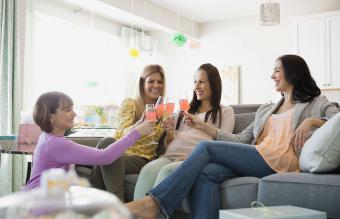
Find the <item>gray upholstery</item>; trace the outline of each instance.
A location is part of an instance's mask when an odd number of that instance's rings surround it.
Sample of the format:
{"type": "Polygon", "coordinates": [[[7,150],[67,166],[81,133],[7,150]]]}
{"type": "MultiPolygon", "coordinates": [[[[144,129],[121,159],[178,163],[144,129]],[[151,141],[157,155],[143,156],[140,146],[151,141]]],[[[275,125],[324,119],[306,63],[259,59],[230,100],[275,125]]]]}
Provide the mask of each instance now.
{"type": "Polygon", "coordinates": [[[236,114],[235,115],[235,124],[234,128],[233,133],[238,133],[242,131],[244,129],[250,124],[254,121],[255,117],[255,112],[250,113],[236,114]]]}
{"type": "Polygon", "coordinates": [[[242,208],[246,208],[250,206],[251,202],[255,201],[257,198],[258,187],[258,183],[259,179],[255,177],[238,177],[240,178],[235,178],[224,181],[220,186],[221,200],[221,208],[223,209],[242,208]]]}
{"type": "Polygon", "coordinates": [[[276,174],[262,178],[259,183],[258,198],[263,204],[272,206],[279,205],[290,205],[303,207],[322,211],[326,211],[329,218],[340,218],[340,175],[324,174],[296,173],[282,173],[280,174],[276,174]]]}
{"type": "Polygon", "coordinates": [[[233,109],[235,114],[240,114],[252,112],[256,112],[257,110],[261,105],[262,104],[239,104],[235,105],[230,105],[233,109]]]}
{"type": "Polygon", "coordinates": [[[134,190],[138,176],[138,174],[126,174],[124,180],[124,195],[125,200],[129,201],[133,200],[134,192],[134,190]]]}

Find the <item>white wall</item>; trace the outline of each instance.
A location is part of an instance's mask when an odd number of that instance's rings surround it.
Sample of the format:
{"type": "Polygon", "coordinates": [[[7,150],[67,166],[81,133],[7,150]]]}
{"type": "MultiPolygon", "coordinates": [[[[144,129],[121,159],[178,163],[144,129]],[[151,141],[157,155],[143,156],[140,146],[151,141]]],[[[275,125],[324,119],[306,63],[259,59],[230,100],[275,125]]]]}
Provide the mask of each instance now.
{"type": "MultiPolygon", "coordinates": [[[[310,5],[300,10],[296,10],[281,14],[281,23],[276,26],[260,26],[258,16],[246,17],[228,21],[223,21],[204,24],[200,26],[200,36],[201,48],[196,51],[191,51],[186,48],[179,48],[171,44],[171,36],[163,33],[159,33],[160,43],[159,47],[161,53],[165,55],[167,61],[166,68],[168,79],[168,91],[169,95],[173,95],[179,90],[183,89],[190,90],[192,83],[193,74],[199,65],[206,62],[210,62],[215,65],[220,69],[225,66],[234,65],[241,65],[240,90],[240,103],[262,103],[270,101],[276,101],[279,96],[274,90],[273,82],[270,78],[274,64],[276,58],[281,55],[295,52],[294,23],[294,16],[316,13],[324,11],[336,10],[340,9],[340,1],[326,1],[323,7],[310,5]]],[[[330,100],[340,102],[340,91],[335,91],[328,95],[330,100]]]]}

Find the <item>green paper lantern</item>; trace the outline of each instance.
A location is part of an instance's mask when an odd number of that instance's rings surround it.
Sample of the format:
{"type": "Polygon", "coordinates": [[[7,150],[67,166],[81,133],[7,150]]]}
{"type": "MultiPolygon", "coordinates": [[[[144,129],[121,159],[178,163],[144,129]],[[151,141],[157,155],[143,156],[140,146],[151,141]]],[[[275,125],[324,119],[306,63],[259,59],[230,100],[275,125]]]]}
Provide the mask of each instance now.
{"type": "Polygon", "coordinates": [[[98,82],[96,81],[90,81],[84,84],[86,86],[84,87],[90,88],[94,88],[98,87],[98,82]]]}
{"type": "Polygon", "coordinates": [[[172,38],[172,42],[179,47],[180,47],[184,46],[187,41],[187,37],[183,34],[179,32],[178,32],[174,34],[172,38]]]}

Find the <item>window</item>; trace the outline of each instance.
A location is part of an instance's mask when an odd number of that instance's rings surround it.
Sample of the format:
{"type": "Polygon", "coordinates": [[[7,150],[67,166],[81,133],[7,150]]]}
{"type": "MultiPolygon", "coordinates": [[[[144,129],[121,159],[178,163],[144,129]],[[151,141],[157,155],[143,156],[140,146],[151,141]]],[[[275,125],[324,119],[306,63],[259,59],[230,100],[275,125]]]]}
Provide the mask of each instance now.
{"type": "Polygon", "coordinates": [[[75,11],[70,10],[70,8],[57,11],[55,5],[49,6],[44,5],[44,10],[37,4],[47,4],[46,2],[36,0],[31,32],[32,40],[31,52],[32,56],[32,65],[31,69],[27,74],[28,78],[26,85],[31,95],[25,96],[26,100],[25,102],[32,106],[39,95],[44,92],[49,91],[56,90],[64,92],[71,96],[76,105],[94,105],[119,104],[124,98],[133,96],[137,82],[138,76],[144,65],[151,63],[160,63],[160,56],[156,54],[152,56],[143,53],[140,58],[133,58],[128,55],[128,50],[123,45],[118,34],[106,30],[117,28],[109,25],[114,22],[96,16],[95,22],[91,24],[91,17],[89,13],[79,12],[79,18],[73,19],[77,15],[75,11]]]}

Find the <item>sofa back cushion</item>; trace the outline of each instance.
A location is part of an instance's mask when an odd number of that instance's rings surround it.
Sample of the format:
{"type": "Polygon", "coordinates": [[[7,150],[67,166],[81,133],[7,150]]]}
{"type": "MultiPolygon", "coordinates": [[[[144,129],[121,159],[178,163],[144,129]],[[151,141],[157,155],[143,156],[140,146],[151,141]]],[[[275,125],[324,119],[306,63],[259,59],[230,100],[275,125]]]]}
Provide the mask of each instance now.
{"type": "Polygon", "coordinates": [[[340,166],[340,113],[337,113],[320,128],[316,130],[312,136],[308,139],[302,149],[299,161],[301,170],[307,172],[328,172],[334,170],[340,166]]]}
{"type": "Polygon", "coordinates": [[[257,110],[261,105],[262,104],[239,104],[235,105],[230,105],[233,109],[235,114],[240,114],[247,113],[256,112],[257,110]]]}
{"type": "Polygon", "coordinates": [[[235,124],[234,128],[233,133],[238,133],[240,132],[247,127],[254,121],[255,117],[255,112],[250,112],[252,113],[247,113],[235,114],[235,124]]]}

